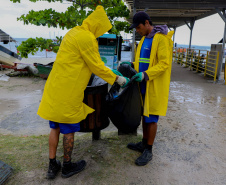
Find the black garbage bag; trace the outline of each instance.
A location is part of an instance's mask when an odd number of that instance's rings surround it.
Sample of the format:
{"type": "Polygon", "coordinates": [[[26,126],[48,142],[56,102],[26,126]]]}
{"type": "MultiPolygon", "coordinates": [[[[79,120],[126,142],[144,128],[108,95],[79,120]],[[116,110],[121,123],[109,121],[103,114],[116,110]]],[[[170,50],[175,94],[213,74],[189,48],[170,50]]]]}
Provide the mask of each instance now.
{"type": "Polygon", "coordinates": [[[124,76],[130,79],[137,73],[136,70],[129,65],[127,64],[123,64],[119,66],[118,71],[124,76]]]}
{"type": "Polygon", "coordinates": [[[118,128],[118,130],[124,133],[131,133],[135,131],[137,131],[136,130],[140,124],[142,112],[142,105],[140,93],[138,85],[134,78],[132,78],[132,76],[137,73],[136,72],[133,68],[126,64],[124,64],[119,67],[118,71],[124,75],[122,76],[125,76],[131,79],[127,86],[123,89],[116,83],[115,82],[106,96],[106,111],[108,116],[111,120],[114,125],[118,128]]]}

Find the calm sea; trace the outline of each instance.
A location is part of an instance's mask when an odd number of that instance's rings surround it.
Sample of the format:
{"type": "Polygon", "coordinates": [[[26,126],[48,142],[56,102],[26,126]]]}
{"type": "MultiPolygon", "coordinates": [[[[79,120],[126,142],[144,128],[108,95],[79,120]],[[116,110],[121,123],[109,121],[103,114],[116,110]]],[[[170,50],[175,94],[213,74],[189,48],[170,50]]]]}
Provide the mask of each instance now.
{"type": "MultiPolygon", "coordinates": [[[[207,50],[210,51],[211,47],[212,46],[201,46],[197,45],[193,45],[192,44],[191,49],[203,50],[207,50]]],[[[189,45],[185,45],[177,44],[177,47],[185,48],[189,48],[189,45]]]]}
{"type": "MultiPolygon", "coordinates": [[[[2,44],[4,43],[0,42],[0,45],[2,45],[7,48],[16,53],[17,51],[16,47],[22,43],[22,41],[24,41],[28,39],[26,38],[13,38],[17,41],[16,43],[12,42],[7,44],[2,44]]],[[[56,54],[52,52],[48,52],[44,51],[40,52],[40,51],[38,52],[34,55],[29,54],[28,56],[29,58],[32,57],[32,58],[37,57],[43,58],[44,57],[51,58],[55,58],[56,56],[56,54]]],[[[210,46],[204,46],[192,45],[192,49],[206,50],[210,51],[210,46]]],[[[190,46],[186,45],[177,44],[177,47],[187,48],[190,46]]]]}
{"type": "MultiPolygon", "coordinates": [[[[17,41],[16,43],[12,42],[11,42],[7,44],[3,44],[1,41],[0,44],[1,45],[14,52],[17,53],[17,46],[19,46],[22,42],[23,41],[27,40],[29,38],[13,38],[17,41]]],[[[28,57],[29,58],[54,58],[56,57],[56,53],[52,52],[41,51],[43,52],[38,51],[35,55],[29,54],[28,57]]]]}

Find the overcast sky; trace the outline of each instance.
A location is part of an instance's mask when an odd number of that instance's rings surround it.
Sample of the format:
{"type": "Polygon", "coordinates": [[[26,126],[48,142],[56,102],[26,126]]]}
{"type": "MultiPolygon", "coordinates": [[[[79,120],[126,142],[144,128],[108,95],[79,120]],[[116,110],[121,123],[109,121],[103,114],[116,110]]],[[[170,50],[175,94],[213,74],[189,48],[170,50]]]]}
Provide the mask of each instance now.
{"type": "MultiPolygon", "coordinates": [[[[1,0],[0,13],[0,28],[14,38],[23,38],[36,37],[53,38],[55,34],[55,36],[64,36],[67,30],[63,30],[54,28],[50,28],[41,26],[29,25],[24,25],[22,21],[17,21],[17,17],[19,17],[23,14],[27,14],[32,9],[36,11],[51,8],[55,9],[56,11],[60,11],[64,12],[70,4],[64,3],[65,4],[59,3],[49,3],[44,1],[33,3],[28,0],[21,0],[21,3],[13,3],[9,0],[1,0]]],[[[209,46],[216,43],[222,39],[224,31],[224,26],[225,24],[221,17],[217,14],[197,21],[196,21],[194,26],[192,40],[192,45],[204,45],[209,46]]],[[[179,44],[189,44],[190,30],[186,25],[184,26],[178,27],[176,31],[175,42],[179,44]]]]}
{"type": "Polygon", "coordinates": [[[0,29],[7,33],[14,38],[23,38],[36,37],[40,37],[49,38],[51,35],[52,39],[54,35],[54,31],[56,36],[64,36],[67,31],[66,29],[64,30],[59,29],[55,28],[49,28],[46,26],[37,26],[29,24],[30,25],[25,25],[24,26],[23,21],[17,21],[17,17],[19,17],[23,14],[27,14],[32,9],[36,11],[41,10],[52,8],[59,12],[64,12],[70,4],[58,3],[49,3],[45,1],[39,1],[35,3],[31,2],[28,0],[21,0],[21,3],[13,3],[9,0],[0,0],[1,1],[0,12],[0,29]]]}

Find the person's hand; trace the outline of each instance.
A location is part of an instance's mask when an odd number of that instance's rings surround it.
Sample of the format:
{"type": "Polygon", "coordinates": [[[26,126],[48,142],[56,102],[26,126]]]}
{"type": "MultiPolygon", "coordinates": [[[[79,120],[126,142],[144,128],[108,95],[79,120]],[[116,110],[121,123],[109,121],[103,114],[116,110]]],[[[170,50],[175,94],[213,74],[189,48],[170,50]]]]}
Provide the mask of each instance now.
{"type": "Polygon", "coordinates": [[[138,73],[132,77],[136,78],[135,81],[140,82],[144,79],[144,75],[143,72],[140,72],[138,73]]]}
{"type": "Polygon", "coordinates": [[[130,81],[130,79],[126,77],[118,76],[118,79],[115,81],[123,88],[127,86],[129,81],[130,81]]]}
{"type": "Polygon", "coordinates": [[[112,69],[112,72],[117,75],[119,76],[123,76],[120,72],[114,69],[112,69]]]}
{"type": "Polygon", "coordinates": [[[120,63],[120,65],[127,64],[131,66],[132,68],[132,63],[130,62],[125,62],[127,61],[120,63]]]}

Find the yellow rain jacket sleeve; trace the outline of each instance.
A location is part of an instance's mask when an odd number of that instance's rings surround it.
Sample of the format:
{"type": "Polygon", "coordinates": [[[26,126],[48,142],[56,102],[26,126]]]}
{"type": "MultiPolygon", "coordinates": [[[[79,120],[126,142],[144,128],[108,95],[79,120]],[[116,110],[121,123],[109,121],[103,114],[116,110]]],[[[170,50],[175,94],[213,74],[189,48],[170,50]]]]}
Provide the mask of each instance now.
{"type": "Polygon", "coordinates": [[[57,56],[50,74],[45,85],[42,99],[37,114],[43,118],[49,120],[60,123],[65,123],[72,124],[77,123],[86,118],[88,114],[92,113],[94,110],[83,103],[84,93],[92,73],[95,74],[112,85],[116,79],[116,75],[108,68],[104,64],[101,60],[98,50],[98,44],[96,38],[102,35],[109,30],[112,26],[102,6],[98,6],[95,11],[86,18],[81,26],[73,27],[65,36],[60,46],[57,56]]]}
{"type": "MultiPolygon", "coordinates": [[[[148,116],[151,114],[156,115],[165,116],[167,111],[170,81],[172,61],[172,56],[173,42],[171,38],[174,32],[172,31],[165,35],[160,33],[156,33],[153,39],[150,58],[150,63],[148,69],[145,71],[150,79],[147,81],[144,107],[144,111],[143,115],[148,116]]],[[[139,72],[139,60],[141,48],[145,37],[143,37],[140,42],[138,46],[135,61],[135,70],[139,72]]]]}

